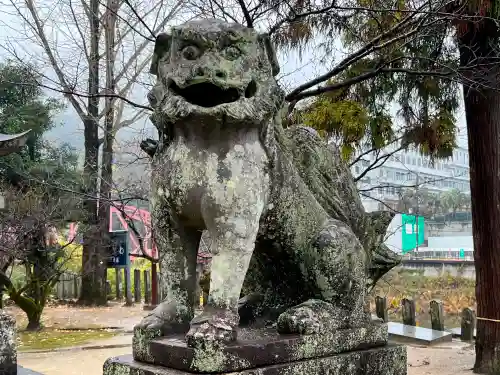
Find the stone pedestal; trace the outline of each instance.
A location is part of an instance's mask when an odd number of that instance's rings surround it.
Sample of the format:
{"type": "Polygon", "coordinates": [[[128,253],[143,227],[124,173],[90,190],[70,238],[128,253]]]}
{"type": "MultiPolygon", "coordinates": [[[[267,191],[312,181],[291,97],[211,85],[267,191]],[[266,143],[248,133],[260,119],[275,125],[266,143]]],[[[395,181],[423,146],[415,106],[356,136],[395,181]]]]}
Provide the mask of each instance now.
{"type": "Polygon", "coordinates": [[[134,341],[134,355],[111,358],[104,364],[104,375],[171,375],[204,374],[263,375],[406,375],[406,346],[387,344],[388,336],[386,324],[375,322],[367,327],[334,331],[329,333],[314,335],[278,335],[274,329],[240,329],[238,341],[233,344],[221,347],[209,347],[202,350],[187,347],[183,334],[148,340],[143,335],[134,341]]]}
{"type": "Polygon", "coordinates": [[[4,310],[0,309],[0,375],[13,375],[17,374],[17,361],[16,338],[16,328],[15,319],[6,313],[4,310]]]}

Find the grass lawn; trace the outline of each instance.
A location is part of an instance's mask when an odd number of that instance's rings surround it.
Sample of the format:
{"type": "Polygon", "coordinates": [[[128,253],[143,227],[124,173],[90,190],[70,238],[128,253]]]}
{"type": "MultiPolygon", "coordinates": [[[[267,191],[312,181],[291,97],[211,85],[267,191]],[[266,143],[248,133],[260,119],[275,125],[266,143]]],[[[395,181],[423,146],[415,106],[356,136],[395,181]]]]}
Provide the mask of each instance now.
{"type": "Polygon", "coordinates": [[[118,333],[108,330],[67,330],[47,329],[37,332],[18,331],[18,351],[35,350],[43,350],[83,345],[93,341],[110,338],[116,335],[118,333]]]}

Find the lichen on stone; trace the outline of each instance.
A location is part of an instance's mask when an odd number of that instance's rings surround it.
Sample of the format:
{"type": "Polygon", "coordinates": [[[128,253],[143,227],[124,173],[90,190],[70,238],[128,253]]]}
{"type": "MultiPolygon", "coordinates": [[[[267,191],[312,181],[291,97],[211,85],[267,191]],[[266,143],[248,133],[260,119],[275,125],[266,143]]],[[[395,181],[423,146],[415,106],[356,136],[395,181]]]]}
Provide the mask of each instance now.
{"type": "Polygon", "coordinates": [[[160,329],[143,329],[139,327],[135,327],[132,342],[132,346],[134,358],[141,361],[153,363],[154,359],[151,354],[149,345],[152,340],[163,335],[160,329]]]}
{"type": "Polygon", "coordinates": [[[16,328],[15,319],[4,311],[5,310],[0,309],[0,374],[15,375],[17,372],[17,359],[16,336],[16,328]]]}
{"type": "Polygon", "coordinates": [[[194,358],[191,365],[192,368],[197,371],[210,372],[220,372],[224,369],[225,356],[220,347],[212,344],[208,344],[201,348],[194,348],[194,358]]]}

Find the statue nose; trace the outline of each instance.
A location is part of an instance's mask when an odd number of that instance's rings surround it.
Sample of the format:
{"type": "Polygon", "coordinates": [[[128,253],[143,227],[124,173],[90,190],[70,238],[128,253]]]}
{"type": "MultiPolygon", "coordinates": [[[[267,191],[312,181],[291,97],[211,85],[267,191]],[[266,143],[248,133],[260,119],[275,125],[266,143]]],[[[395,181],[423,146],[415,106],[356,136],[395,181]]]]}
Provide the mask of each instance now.
{"type": "Polygon", "coordinates": [[[198,67],[196,71],[196,76],[201,77],[209,77],[212,75],[220,79],[224,79],[228,77],[225,71],[221,69],[216,69],[214,70],[201,67],[198,67]]]}

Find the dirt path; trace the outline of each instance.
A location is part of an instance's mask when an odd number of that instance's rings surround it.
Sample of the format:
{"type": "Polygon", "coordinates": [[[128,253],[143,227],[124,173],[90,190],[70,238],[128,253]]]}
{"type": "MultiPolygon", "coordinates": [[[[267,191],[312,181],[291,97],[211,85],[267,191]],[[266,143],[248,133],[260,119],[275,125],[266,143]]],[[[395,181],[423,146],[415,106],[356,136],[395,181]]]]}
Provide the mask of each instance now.
{"type": "MultiPolygon", "coordinates": [[[[94,350],[33,354],[23,353],[19,354],[19,363],[23,366],[47,375],[102,375],[102,364],[107,358],[131,353],[131,347],[122,348],[94,350]]],[[[474,350],[468,345],[456,342],[451,344],[430,348],[408,347],[408,375],[467,375],[472,374],[471,368],[474,360],[474,350]]]]}
{"type": "Polygon", "coordinates": [[[418,347],[408,346],[408,375],[467,375],[472,374],[471,368],[473,367],[475,354],[474,347],[469,344],[454,342],[437,346],[431,348],[427,347],[418,347]]]}
{"type": "Polygon", "coordinates": [[[36,354],[20,353],[18,357],[18,363],[24,367],[41,373],[45,375],[102,375],[103,362],[110,357],[131,353],[131,347],[125,348],[106,349],[49,353],[38,353],[36,354]]]}

